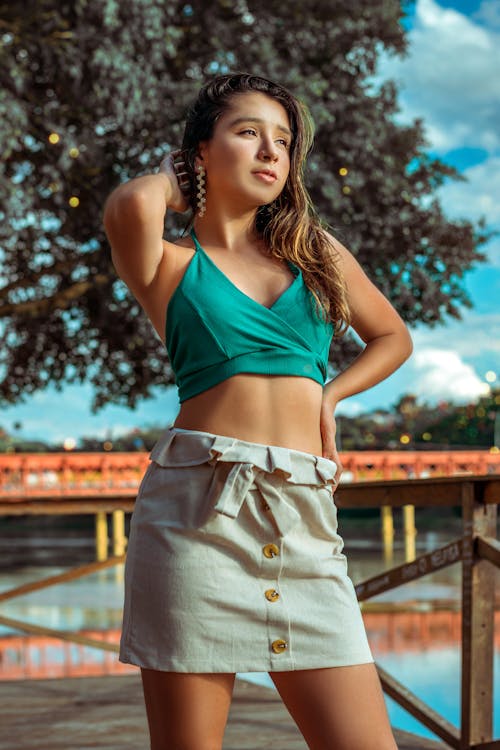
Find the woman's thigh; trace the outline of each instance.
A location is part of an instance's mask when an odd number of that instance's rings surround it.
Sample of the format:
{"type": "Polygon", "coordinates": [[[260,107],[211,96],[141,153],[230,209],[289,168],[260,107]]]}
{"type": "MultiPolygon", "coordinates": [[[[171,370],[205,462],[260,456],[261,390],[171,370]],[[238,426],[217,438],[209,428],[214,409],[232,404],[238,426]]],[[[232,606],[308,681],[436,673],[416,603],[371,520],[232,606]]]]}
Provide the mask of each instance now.
{"type": "Polygon", "coordinates": [[[380,683],[374,663],[351,666],[269,673],[273,680],[286,706],[303,735],[311,750],[324,750],[329,747],[338,750],[397,750],[388,718],[380,683]]]}
{"type": "Polygon", "coordinates": [[[151,741],[151,750],[221,750],[235,679],[235,674],[190,674],[141,669],[142,681],[151,741]]]}

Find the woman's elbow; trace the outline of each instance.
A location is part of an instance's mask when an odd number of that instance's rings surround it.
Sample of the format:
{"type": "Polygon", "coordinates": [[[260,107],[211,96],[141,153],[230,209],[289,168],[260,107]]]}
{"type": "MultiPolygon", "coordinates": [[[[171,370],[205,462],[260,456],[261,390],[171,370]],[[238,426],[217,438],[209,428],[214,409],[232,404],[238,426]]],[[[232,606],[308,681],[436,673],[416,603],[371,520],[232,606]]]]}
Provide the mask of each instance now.
{"type": "Polygon", "coordinates": [[[399,348],[401,356],[401,363],[405,362],[411,355],[413,351],[413,341],[410,333],[407,327],[403,324],[398,336],[399,342],[399,348]]]}

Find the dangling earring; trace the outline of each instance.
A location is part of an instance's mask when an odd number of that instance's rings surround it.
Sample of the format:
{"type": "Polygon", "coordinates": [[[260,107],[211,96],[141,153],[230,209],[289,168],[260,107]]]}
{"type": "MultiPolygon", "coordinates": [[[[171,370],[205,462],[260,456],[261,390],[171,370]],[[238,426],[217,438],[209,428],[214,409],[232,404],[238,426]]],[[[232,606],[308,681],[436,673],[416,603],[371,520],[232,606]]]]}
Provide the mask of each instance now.
{"type": "Polygon", "coordinates": [[[197,200],[198,216],[203,217],[205,213],[206,207],[206,198],[205,177],[206,173],[204,168],[202,165],[198,165],[197,170],[197,174],[196,178],[197,184],[197,200]]]}

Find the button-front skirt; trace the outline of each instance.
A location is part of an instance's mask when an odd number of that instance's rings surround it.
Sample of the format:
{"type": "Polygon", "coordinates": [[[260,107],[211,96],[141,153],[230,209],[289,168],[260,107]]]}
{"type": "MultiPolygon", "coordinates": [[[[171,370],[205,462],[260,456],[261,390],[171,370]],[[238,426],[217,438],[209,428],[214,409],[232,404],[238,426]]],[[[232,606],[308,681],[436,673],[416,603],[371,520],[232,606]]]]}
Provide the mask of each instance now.
{"type": "Polygon", "coordinates": [[[169,428],[154,446],[150,464],[141,483],[132,518],[125,572],[125,599],[119,661],[157,670],[184,672],[218,672],[283,671],[359,664],[373,661],[352,582],[348,576],[342,539],[337,532],[337,513],[332,490],[336,468],[334,461],[305,452],[255,443],[199,431],[169,428]]]}

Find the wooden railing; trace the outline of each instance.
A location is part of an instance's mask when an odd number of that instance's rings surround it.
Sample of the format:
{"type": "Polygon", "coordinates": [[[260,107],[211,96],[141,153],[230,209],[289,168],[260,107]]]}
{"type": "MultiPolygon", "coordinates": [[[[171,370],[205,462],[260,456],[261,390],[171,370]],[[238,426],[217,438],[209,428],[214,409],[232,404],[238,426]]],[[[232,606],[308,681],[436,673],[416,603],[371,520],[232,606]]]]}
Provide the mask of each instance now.
{"type": "MultiPolygon", "coordinates": [[[[500,567],[500,544],[496,537],[497,523],[497,506],[500,502],[500,474],[484,476],[460,476],[422,479],[363,482],[341,485],[336,494],[336,501],[340,508],[385,507],[401,507],[410,506],[440,508],[462,506],[462,535],[442,547],[358,584],[356,590],[360,602],[455,563],[460,563],[462,568],[462,636],[461,715],[460,728],[455,727],[379,666],[379,673],[384,691],[451,747],[457,750],[500,750],[500,740],[493,741],[492,733],[493,701],[494,606],[495,567],[500,567]]],[[[37,497],[33,492],[2,498],[0,512],[8,513],[10,508],[19,513],[38,513],[50,503],[56,504],[60,512],[95,512],[106,510],[132,510],[135,491],[131,489],[121,492],[93,494],[89,491],[57,495],[51,500],[45,493],[37,497]]],[[[0,602],[58,583],[66,582],[124,561],[124,554],[103,561],[89,564],[43,580],[25,584],[0,594],[0,602]]],[[[110,651],[117,651],[117,646],[94,637],[37,626],[0,615],[0,624],[25,632],[52,637],[110,651]]]]}
{"type": "Polygon", "coordinates": [[[361,601],[461,561],[462,573],[461,721],[458,729],[380,667],[378,669],[384,691],[392,698],[451,747],[457,750],[500,750],[500,740],[493,741],[494,590],[495,582],[495,567],[500,567],[500,544],[497,538],[497,506],[500,502],[500,475],[490,477],[436,478],[423,480],[363,483],[338,489],[337,502],[340,507],[366,507],[381,506],[400,507],[408,505],[430,507],[462,506],[462,535],[444,546],[356,585],[357,598],[361,601]]]}

